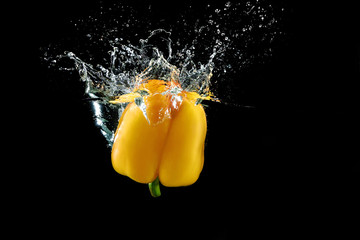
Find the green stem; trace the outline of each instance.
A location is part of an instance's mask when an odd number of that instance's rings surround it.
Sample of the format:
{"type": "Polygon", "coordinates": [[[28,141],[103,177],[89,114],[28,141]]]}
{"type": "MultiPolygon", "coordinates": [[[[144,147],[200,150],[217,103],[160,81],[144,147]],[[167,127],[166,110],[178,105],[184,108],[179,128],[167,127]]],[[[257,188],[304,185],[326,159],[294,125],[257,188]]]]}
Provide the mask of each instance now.
{"type": "Polygon", "coordinates": [[[154,181],[148,184],[150,192],[153,197],[157,197],[161,196],[160,187],[160,183],[159,178],[156,178],[154,181]]]}

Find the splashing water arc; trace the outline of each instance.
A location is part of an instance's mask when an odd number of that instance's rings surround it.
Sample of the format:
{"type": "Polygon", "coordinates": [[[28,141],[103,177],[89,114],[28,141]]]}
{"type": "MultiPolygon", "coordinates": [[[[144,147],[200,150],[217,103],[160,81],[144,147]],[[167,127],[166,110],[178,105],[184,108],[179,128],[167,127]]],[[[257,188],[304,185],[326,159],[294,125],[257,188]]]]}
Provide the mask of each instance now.
{"type": "Polygon", "coordinates": [[[62,73],[72,73],[75,69],[85,84],[85,92],[92,107],[95,122],[111,148],[118,120],[128,103],[119,101],[118,96],[129,94],[144,80],[155,79],[179,83],[182,90],[189,92],[196,92],[201,96],[200,100],[207,99],[218,100],[214,95],[220,98],[222,103],[234,104],[240,94],[231,87],[235,82],[238,84],[243,70],[255,63],[261,63],[270,57],[276,44],[276,40],[281,39],[281,19],[284,9],[262,0],[249,0],[238,3],[228,1],[222,6],[218,4],[205,4],[202,10],[204,14],[200,17],[191,15],[195,9],[189,8],[187,12],[181,13],[176,22],[166,25],[167,30],[160,28],[154,30],[153,24],[148,17],[137,16],[132,8],[119,3],[108,10],[104,7],[96,14],[83,19],[72,20],[71,24],[79,34],[70,38],[72,51],[68,51],[63,54],[65,42],[44,49],[44,54],[43,58],[48,66],[62,73]],[[130,28],[134,30],[132,34],[128,33],[130,28]],[[129,37],[135,37],[135,40],[128,40],[129,37]],[[145,33],[143,38],[138,37],[145,33]],[[112,103],[117,99],[117,104],[112,103]]]}

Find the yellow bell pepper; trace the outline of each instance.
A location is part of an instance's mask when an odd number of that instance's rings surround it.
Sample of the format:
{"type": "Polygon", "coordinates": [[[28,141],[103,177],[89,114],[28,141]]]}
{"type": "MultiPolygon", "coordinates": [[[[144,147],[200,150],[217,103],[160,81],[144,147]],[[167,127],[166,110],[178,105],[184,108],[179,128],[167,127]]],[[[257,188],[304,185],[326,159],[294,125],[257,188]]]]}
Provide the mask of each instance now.
{"type": "Polygon", "coordinates": [[[204,144],[207,128],[206,116],[202,104],[197,104],[199,99],[209,99],[209,97],[201,97],[197,92],[187,92],[181,89],[180,84],[173,80],[169,81],[157,80],[148,80],[136,86],[132,93],[123,95],[110,102],[115,103],[130,102],[123,112],[116,131],[111,156],[113,168],[119,173],[139,182],[148,184],[152,195],[160,196],[159,181],[165,186],[174,187],[191,185],[196,182],[202,170],[204,162],[204,144]]]}

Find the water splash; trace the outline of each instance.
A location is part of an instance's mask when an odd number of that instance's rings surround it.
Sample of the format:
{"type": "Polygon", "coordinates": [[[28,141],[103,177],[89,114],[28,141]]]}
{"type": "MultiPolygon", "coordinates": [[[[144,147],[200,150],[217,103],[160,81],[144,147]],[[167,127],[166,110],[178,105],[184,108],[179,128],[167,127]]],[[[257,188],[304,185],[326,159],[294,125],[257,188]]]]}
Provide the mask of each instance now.
{"type": "MultiPolygon", "coordinates": [[[[93,110],[96,124],[100,127],[102,133],[110,146],[111,146],[117,121],[121,115],[126,103],[113,106],[114,101],[118,96],[131,93],[135,87],[146,80],[155,79],[167,81],[176,80],[181,86],[182,90],[190,92],[196,92],[204,99],[212,99],[217,100],[210,91],[212,73],[214,66],[213,60],[217,53],[217,48],[215,48],[207,63],[196,65],[192,60],[191,54],[187,54],[179,69],[168,62],[172,60],[172,51],[170,33],[162,29],[158,29],[151,32],[147,39],[141,39],[138,46],[121,44],[115,41],[112,45],[112,49],[109,52],[109,68],[99,65],[95,66],[82,60],[72,52],[66,52],[58,58],[68,58],[74,61],[75,68],[79,74],[80,78],[85,84],[85,92],[92,101],[93,110]],[[166,56],[154,45],[149,42],[156,37],[161,39],[167,43],[166,56]],[[114,118],[109,118],[109,113],[117,110],[117,116],[114,118]],[[164,34],[169,37],[164,38],[164,34]]],[[[176,92],[176,88],[170,90],[176,92]]]]}
{"type": "MultiPolygon", "coordinates": [[[[151,21],[145,27],[136,16],[131,13],[129,19],[121,23],[115,18],[111,21],[100,18],[109,15],[103,8],[99,16],[90,17],[86,20],[77,20],[72,22],[77,30],[83,33],[81,41],[77,39],[78,45],[74,45],[74,50],[59,54],[50,53],[50,48],[45,50],[44,59],[49,65],[58,69],[69,72],[77,71],[81,79],[85,84],[85,92],[91,101],[95,120],[110,147],[118,121],[126,104],[111,104],[118,96],[131,93],[141,79],[158,79],[168,81],[175,75],[183,90],[198,92],[200,96],[205,98],[212,96],[211,88],[223,102],[231,102],[232,94],[230,90],[233,82],[237,80],[243,70],[253,64],[265,61],[273,52],[274,42],[281,33],[279,29],[279,14],[282,10],[262,1],[257,0],[238,3],[227,2],[223,5],[212,6],[208,4],[204,9],[204,18],[192,18],[193,14],[190,10],[179,18],[175,24],[170,24],[167,29],[160,28],[149,31],[152,26],[151,21]],[[139,32],[134,33],[135,40],[126,40],[129,29],[139,29],[139,24],[143,28],[141,32],[149,32],[145,39],[138,38],[139,32]],[[64,64],[64,59],[70,59],[74,67],[64,64]]],[[[120,7],[121,11],[129,11],[126,7],[120,7]]]]}

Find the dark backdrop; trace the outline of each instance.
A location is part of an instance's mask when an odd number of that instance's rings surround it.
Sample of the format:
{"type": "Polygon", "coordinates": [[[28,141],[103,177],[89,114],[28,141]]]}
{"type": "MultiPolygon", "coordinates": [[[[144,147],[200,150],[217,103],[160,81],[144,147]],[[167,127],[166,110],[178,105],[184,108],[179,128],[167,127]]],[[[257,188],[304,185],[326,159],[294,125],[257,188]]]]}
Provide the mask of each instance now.
{"type": "MultiPolygon", "coordinates": [[[[246,71],[247,93],[245,104],[250,103],[255,108],[248,108],[216,103],[207,103],[208,133],[206,143],[204,169],[198,181],[190,187],[178,188],[162,188],[162,196],[156,200],[151,197],[145,185],[136,183],[118,174],[112,169],[109,150],[104,139],[94,124],[88,103],[84,99],[81,83],[63,85],[49,78],[49,70],[40,59],[40,48],[68,34],[67,27],[69,20],[89,15],[96,11],[100,3],[95,1],[65,1],[26,3],[18,14],[23,18],[20,28],[26,35],[25,44],[29,44],[30,54],[28,58],[30,73],[25,81],[30,85],[27,91],[29,112],[23,117],[28,119],[25,129],[29,130],[24,146],[26,156],[17,162],[22,170],[14,178],[20,179],[19,200],[25,207],[25,222],[32,222],[31,233],[44,234],[71,236],[76,233],[80,235],[116,233],[119,238],[130,232],[135,237],[156,236],[170,238],[205,237],[211,239],[232,239],[250,234],[264,236],[289,234],[294,235],[302,234],[306,236],[311,230],[318,230],[317,234],[342,232],[337,224],[333,227],[329,227],[337,218],[337,214],[353,211],[353,193],[359,190],[356,180],[359,169],[358,155],[355,151],[358,146],[355,115],[358,109],[356,102],[358,94],[355,83],[359,81],[359,39],[356,34],[359,28],[355,4],[324,3],[315,5],[312,1],[290,4],[285,1],[273,4],[283,4],[288,11],[283,22],[287,38],[268,63],[255,65],[246,71]]],[[[182,11],[190,4],[201,9],[205,1],[183,1],[164,4],[152,3],[154,22],[164,19],[171,21],[172,15],[182,11]]],[[[146,11],[149,1],[129,2],[139,11],[146,11]]],[[[347,228],[352,226],[350,221],[347,228]]]]}

